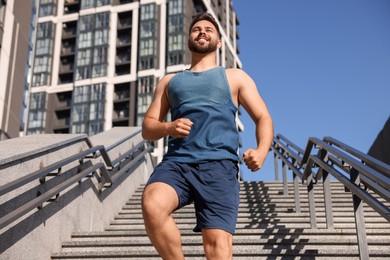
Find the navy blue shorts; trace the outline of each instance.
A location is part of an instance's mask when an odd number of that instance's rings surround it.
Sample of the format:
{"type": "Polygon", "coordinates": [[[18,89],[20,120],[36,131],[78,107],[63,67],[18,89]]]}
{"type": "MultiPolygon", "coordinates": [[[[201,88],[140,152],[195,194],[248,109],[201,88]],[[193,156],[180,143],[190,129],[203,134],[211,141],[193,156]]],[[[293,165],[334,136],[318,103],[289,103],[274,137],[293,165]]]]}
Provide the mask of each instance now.
{"type": "Polygon", "coordinates": [[[199,232],[204,228],[222,229],[234,235],[238,214],[240,185],[238,179],[238,164],[230,160],[224,160],[222,161],[215,161],[197,164],[166,161],[161,162],[154,170],[147,184],[158,182],[163,182],[173,187],[178,195],[179,201],[178,209],[194,202],[196,213],[197,224],[193,231],[199,232]]]}

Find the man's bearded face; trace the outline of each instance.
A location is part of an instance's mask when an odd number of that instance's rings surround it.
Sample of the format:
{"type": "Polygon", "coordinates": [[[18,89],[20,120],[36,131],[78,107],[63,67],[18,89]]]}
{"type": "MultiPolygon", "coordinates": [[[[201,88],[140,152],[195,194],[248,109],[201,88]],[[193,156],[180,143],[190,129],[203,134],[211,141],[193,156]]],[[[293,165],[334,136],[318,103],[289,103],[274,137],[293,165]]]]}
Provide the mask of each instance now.
{"type": "Polygon", "coordinates": [[[218,48],[219,40],[218,32],[214,26],[209,21],[203,20],[196,23],[193,27],[190,34],[188,42],[189,49],[193,52],[201,54],[205,54],[213,52],[218,48]]]}

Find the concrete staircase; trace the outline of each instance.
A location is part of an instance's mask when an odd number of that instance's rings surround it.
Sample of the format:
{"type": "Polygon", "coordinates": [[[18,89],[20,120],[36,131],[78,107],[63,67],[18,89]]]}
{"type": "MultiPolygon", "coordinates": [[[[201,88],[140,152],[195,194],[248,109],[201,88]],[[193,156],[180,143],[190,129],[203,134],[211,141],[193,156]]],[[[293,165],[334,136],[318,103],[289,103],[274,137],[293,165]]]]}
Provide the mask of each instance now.
{"type": "MultiPolygon", "coordinates": [[[[241,187],[241,200],[237,227],[233,249],[234,255],[233,259],[359,259],[351,195],[339,183],[332,183],[332,199],[334,222],[334,229],[330,230],[326,229],[321,184],[316,184],[315,189],[316,212],[318,229],[314,230],[310,228],[310,222],[306,186],[300,185],[301,213],[295,213],[292,191],[293,187],[291,182],[289,186],[290,195],[283,195],[283,187],[281,182],[242,182],[241,187]]],[[[111,223],[104,231],[78,232],[73,233],[71,240],[62,244],[62,252],[52,253],[52,259],[160,259],[145,233],[140,205],[140,200],[143,187],[140,187],[111,223]]],[[[370,259],[390,259],[390,223],[371,209],[365,206],[365,219],[370,259]]],[[[174,216],[178,225],[182,232],[183,248],[187,259],[205,259],[202,246],[201,235],[191,231],[195,224],[193,205],[190,205],[176,212],[174,216]]]]}

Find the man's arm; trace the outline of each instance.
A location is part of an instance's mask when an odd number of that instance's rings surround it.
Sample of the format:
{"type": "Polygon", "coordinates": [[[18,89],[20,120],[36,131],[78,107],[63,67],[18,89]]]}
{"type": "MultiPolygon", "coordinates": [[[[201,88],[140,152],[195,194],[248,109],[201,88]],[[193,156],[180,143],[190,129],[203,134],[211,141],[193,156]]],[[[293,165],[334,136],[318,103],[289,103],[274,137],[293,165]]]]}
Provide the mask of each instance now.
{"type": "Polygon", "coordinates": [[[184,138],[189,134],[192,124],[191,120],[184,118],[178,119],[172,122],[164,122],[165,119],[169,110],[169,102],[167,94],[167,87],[170,80],[175,74],[168,74],[161,79],[157,85],[156,88],[153,100],[147,111],[143,121],[142,130],[142,135],[144,139],[152,141],[157,140],[166,136],[169,135],[176,137],[184,138]]]}
{"type": "Polygon", "coordinates": [[[238,93],[238,101],[249,114],[255,125],[255,134],[257,142],[257,148],[246,150],[243,155],[243,159],[248,168],[252,171],[256,171],[260,169],[264,163],[273,139],[274,133],[272,119],[264,101],[261,97],[253,80],[244,71],[237,69],[234,74],[234,79],[239,82],[238,93]]]}

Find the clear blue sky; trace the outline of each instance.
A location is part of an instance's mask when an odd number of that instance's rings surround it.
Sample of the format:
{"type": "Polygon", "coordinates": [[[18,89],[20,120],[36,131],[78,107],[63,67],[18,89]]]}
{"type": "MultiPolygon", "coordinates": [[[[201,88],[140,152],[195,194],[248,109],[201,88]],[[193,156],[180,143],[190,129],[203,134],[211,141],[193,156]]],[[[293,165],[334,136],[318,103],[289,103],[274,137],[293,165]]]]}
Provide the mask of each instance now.
{"type": "MultiPolygon", "coordinates": [[[[308,138],[313,136],[320,138],[331,136],[363,152],[367,152],[390,115],[390,0],[254,0],[250,1],[234,0],[233,4],[240,22],[238,29],[240,37],[238,43],[241,51],[239,55],[244,69],[254,80],[274,120],[275,134],[281,133],[301,147],[305,148],[308,138]]],[[[245,167],[241,167],[244,180],[274,180],[273,158],[271,152],[262,170],[255,173],[249,172],[245,167]]],[[[246,127],[242,136],[243,150],[256,145],[254,134],[254,125],[245,112],[241,119],[246,127]]]]}

